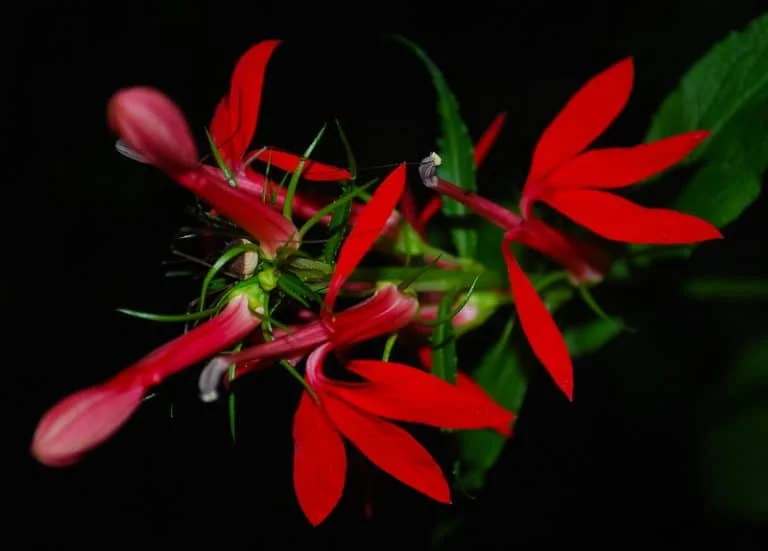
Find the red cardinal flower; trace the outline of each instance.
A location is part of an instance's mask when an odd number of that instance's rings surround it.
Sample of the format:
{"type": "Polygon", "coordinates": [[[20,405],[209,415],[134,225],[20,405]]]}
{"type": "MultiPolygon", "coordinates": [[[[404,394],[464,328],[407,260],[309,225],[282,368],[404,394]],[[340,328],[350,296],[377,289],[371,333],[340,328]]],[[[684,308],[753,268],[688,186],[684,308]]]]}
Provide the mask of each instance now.
{"type": "Polygon", "coordinates": [[[706,221],[690,215],[665,209],[643,207],[602,190],[629,186],[665,170],[682,160],[710,134],[704,129],[633,147],[585,150],[622,111],[628,100],[633,84],[633,62],[627,58],[592,78],[570,100],[545,131],[537,144],[520,204],[521,217],[490,201],[437,178],[434,169],[434,160],[427,158],[422,165],[422,174],[426,185],[465,204],[479,214],[506,231],[502,250],[508,269],[511,289],[523,330],[534,352],[564,393],[571,399],[573,390],[573,368],[565,342],[549,312],[515,259],[509,245],[515,241],[538,250],[564,265],[576,281],[599,280],[608,266],[607,259],[596,250],[547,226],[532,215],[532,207],[537,200],[545,203],[604,238],[631,243],[656,244],[675,244],[694,243],[723,237],[719,231],[706,221]]]}
{"type": "Polygon", "coordinates": [[[77,392],[63,399],[49,410],[41,419],[34,434],[31,449],[33,455],[40,462],[49,466],[66,466],[77,462],[89,451],[100,445],[112,436],[131,416],[141,403],[147,390],[180,371],[221,351],[244,338],[260,324],[260,317],[251,314],[248,297],[240,295],[235,298],[218,314],[204,323],[157,349],[104,383],[77,392]]]}
{"type": "Polygon", "coordinates": [[[296,235],[298,231],[292,223],[256,196],[241,187],[232,186],[219,169],[201,164],[197,160],[197,152],[186,120],[178,107],[158,90],[145,87],[136,87],[119,91],[110,100],[108,110],[109,125],[121,140],[144,160],[163,170],[183,186],[191,191],[256,238],[267,255],[274,256],[279,247],[297,247],[296,235]]]}
{"type": "Polygon", "coordinates": [[[450,503],[450,489],[440,467],[425,448],[403,429],[387,420],[400,421],[454,429],[492,429],[509,436],[514,415],[495,403],[483,393],[453,385],[419,369],[397,363],[374,360],[354,360],[346,364],[347,371],[361,378],[359,382],[339,381],[328,378],[323,370],[323,361],[334,345],[328,344],[315,350],[307,359],[307,380],[317,396],[316,402],[307,391],[302,396],[294,420],[294,485],[298,500],[309,521],[314,525],[321,523],[336,506],[343,492],[346,474],[346,454],[342,439],[343,435],[374,464],[403,483],[439,502],[450,503]]]}
{"type": "Polygon", "coordinates": [[[343,492],[346,473],[346,456],[342,434],[375,464],[404,483],[441,502],[450,502],[449,488],[440,467],[423,447],[405,431],[385,419],[458,429],[491,428],[509,436],[514,415],[498,405],[478,387],[462,378],[455,386],[421,370],[397,363],[374,360],[353,360],[345,365],[348,372],[362,378],[361,382],[335,381],[326,375],[322,364],[331,350],[345,350],[355,343],[399,330],[413,321],[418,311],[417,300],[386,283],[367,301],[337,313],[333,312],[337,296],[350,275],[381,234],[405,187],[405,165],[401,164],[378,187],[342,246],[326,296],[322,318],[274,340],[213,361],[204,371],[200,381],[202,397],[215,398],[217,384],[227,366],[236,363],[240,371],[265,366],[277,357],[298,358],[308,353],[306,379],[313,393],[304,391],[294,418],[294,485],[298,501],[310,522],[317,526],[334,509],[343,492]]]}

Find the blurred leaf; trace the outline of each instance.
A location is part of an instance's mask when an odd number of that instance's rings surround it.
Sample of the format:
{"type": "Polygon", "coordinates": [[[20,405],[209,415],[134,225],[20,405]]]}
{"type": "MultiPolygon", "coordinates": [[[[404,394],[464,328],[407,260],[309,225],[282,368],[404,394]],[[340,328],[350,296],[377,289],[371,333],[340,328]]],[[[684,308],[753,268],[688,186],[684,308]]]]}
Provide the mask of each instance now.
{"type": "Polygon", "coordinates": [[[761,278],[746,278],[730,277],[726,278],[708,277],[701,277],[687,280],[683,286],[683,293],[690,298],[702,300],[721,300],[725,301],[740,300],[768,300],[768,280],[761,278]]]}
{"type": "MultiPolygon", "coordinates": [[[[473,145],[469,132],[461,116],[458,103],[440,70],[421,48],[409,40],[402,37],[394,37],[407,46],[424,62],[431,77],[438,97],[438,112],[442,128],[442,135],[438,142],[438,153],[442,159],[442,164],[438,170],[441,177],[466,190],[476,191],[475,171],[473,145]]],[[[474,257],[478,241],[476,232],[471,228],[453,227],[451,231],[454,244],[459,255],[465,257],[474,257]]],[[[442,211],[448,218],[466,218],[468,210],[464,205],[447,197],[442,198],[442,211]]]]}
{"type": "MultiPolygon", "coordinates": [[[[699,161],[702,165],[672,206],[676,210],[699,216],[721,228],[736,219],[759,196],[762,176],[768,162],[768,12],[755,20],[742,32],[734,32],[710,49],[682,78],[678,88],[666,98],[654,118],[645,140],[651,141],[685,132],[702,129],[709,130],[713,135],[680,164],[688,166],[699,161]]],[[[690,247],[675,248],[683,257],[694,249],[690,247]]]]}
{"type": "MultiPolygon", "coordinates": [[[[481,360],[479,365],[472,375],[475,381],[498,403],[505,408],[515,413],[520,411],[527,388],[527,377],[517,353],[510,343],[510,339],[514,325],[514,318],[510,318],[499,339],[481,360]]],[[[457,480],[461,487],[468,491],[478,491],[484,486],[486,474],[498,461],[507,439],[496,432],[489,430],[458,431],[459,455],[459,464],[457,480]]]]}
{"type": "Polygon", "coordinates": [[[768,424],[768,337],[763,337],[752,344],[729,372],[718,393],[728,397],[727,403],[721,403],[719,408],[701,409],[705,421],[711,421],[710,425],[703,427],[700,444],[700,478],[712,506],[718,511],[753,522],[768,522],[768,440],[765,435],[768,424]]]}
{"type": "Polygon", "coordinates": [[[455,336],[450,317],[456,294],[453,292],[445,294],[438,306],[437,319],[445,321],[434,328],[431,339],[432,345],[432,371],[436,376],[453,384],[456,382],[458,360],[456,351],[455,336]]]}
{"type": "Polygon", "coordinates": [[[573,358],[583,356],[594,353],[607,344],[622,332],[623,328],[610,320],[600,318],[576,327],[571,327],[564,331],[564,337],[570,353],[573,358]]]}

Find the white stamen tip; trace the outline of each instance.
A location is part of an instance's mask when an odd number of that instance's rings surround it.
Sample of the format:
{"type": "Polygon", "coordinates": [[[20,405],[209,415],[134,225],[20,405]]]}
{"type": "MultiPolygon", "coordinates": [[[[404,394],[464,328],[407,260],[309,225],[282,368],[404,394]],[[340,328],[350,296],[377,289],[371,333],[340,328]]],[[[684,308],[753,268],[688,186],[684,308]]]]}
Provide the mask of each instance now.
{"type": "Polygon", "coordinates": [[[115,149],[122,155],[130,159],[141,163],[148,164],[149,162],[148,160],[136,151],[129,147],[125,142],[121,140],[117,140],[115,144],[115,149]]]}

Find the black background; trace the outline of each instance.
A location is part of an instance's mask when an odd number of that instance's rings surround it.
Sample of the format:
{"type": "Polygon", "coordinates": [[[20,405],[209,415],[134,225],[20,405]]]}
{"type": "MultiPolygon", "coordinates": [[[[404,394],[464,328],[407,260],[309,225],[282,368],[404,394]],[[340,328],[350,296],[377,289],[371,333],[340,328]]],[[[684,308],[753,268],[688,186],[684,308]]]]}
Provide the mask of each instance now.
{"type": "MultiPolygon", "coordinates": [[[[431,83],[419,61],[381,33],[402,33],[422,46],[443,71],[459,101],[471,134],[476,138],[499,110],[509,111],[508,125],[483,170],[484,192],[499,198],[522,181],[537,137],[566,99],[588,78],[628,54],[636,59],[636,84],[629,106],[604,137],[606,143],[628,145],[641,141],[651,114],[688,66],[729,31],[739,29],[765,8],[760,1],[587,4],[507,3],[504,7],[476,2],[431,8],[383,3],[345,7],[319,5],[196,3],[169,1],[151,8],[138,4],[29,6],[7,23],[10,58],[6,172],[4,294],[8,323],[9,425],[24,456],[21,470],[9,471],[11,524],[27,542],[109,548],[125,544],[173,547],[219,541],[221,548],[276,548],[294,544],[356,549],[389,545],[426,549],[432,523],[445,511],[362,464],[352,469],[341,508],[319,529],[310,529],[295,502],[291,482],[291,419],[299,388],[279,371],[244,384],[238,447],[229,442],[225,404],[204,405],[195,398],[195,371],[180,376],[140,410],[120,434],[73,469],[50,470],[34,463],[26,451],[37,420],[60,396],[108,377],[177,333],[178,327],[130,319],[114,311],[117,307],[178,312],[190,295],[162,278],[169,238],[184,220],[191,197],[162,174],[116,155],[104,111],[109,96],[120,87],[145,83],[162,89],[183,108],[203,145],[202,132],[240,54],[259,39],[285,39],[269,66],[256,141],[302,152],[324,121],[340,118],[362,167],[418,160],[433,148],[438,129],[431,83]],[[372,486],[375,500],[374,520],[364,518],[361,499],[372,486]]],[[[578,367],[576,405],[567,404],[543,377],[534,381],[517,434],[491,478],[487,492],[475,499],[457,498],[456,508],[467,513],[465,530],[455,541],[458,549],[486,543],[500,549],[547,541],[624,544],[642,539],[689,542],[721,534],[734,538],[757,536],[762,528],[716,509],[699,490],[691,418],[700,388],[710,388],[746,330],[765,323],[758,306],[712,307],[683,301],[667,283],[688,274],[766,274],[759,241],[766,201],[762,198],[726,231],[726,240],[699,252],[689,264],[655,274],[628,297],[606,294],[603,306],[618,308],[644,331],[632,343],[620,340],[578,367]],[[725,335],[722,324],[739,327],[725,335]]],[[[344,151],[330,139],[317,150],[317,158],[342,164],[344,151]]]]}

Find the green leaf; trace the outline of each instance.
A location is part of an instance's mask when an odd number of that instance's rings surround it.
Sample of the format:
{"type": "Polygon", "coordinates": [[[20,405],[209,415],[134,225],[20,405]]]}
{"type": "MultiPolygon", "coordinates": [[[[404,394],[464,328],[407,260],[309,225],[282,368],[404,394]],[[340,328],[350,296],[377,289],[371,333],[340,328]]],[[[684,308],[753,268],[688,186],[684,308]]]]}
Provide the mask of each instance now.
{"type": "Polygon", "coordinates": [[[582,325],[568,328],[564,333],[564,337],[570,353],[573,358],[576,358],[594,353],[610,342],[617,336],[622,333],[623,328],[612,321],[608,319],[603,319],[599,318],[582,325]]]}
{"type": "MultiPolygon", "coordinates": [[[[476,185],[473,144],[467,128],[460,114],[459,104],[438,67],[418,45],[403,37],[394,38],[408,47],[424,62],[431,77],[438,97],[437,107],[442,129],[442,135],[438,142],[438,153],[442,159],[442,164],[438,170],[441,177],[468,191],[476,191],[476,185]]],[[[472,229],[464,227],[453,227],[452,238],[458,254],[463,257],[473,257],[478,243],[476,232],[472,229]]],[[[454,219],[466,218],[468,210],[464,205],[450,198],[443,197],[442,208],[444,214],[454,219]]]]}
{"type": "Polygon", "coordinates": [[[443,323],[436,326],[433,331],[431,339],[432,347],[432,353],[431,357],[433,366],[432,371],[434,375],[453,384],[456,384],[457,368],[458,361],[456,351],[455,336],[452,325],[450,315],[456,294],[454,291],[445,295],[438,306],[437,319],[448,320],[443,323]]]}
{"type": "MultiPolygon", "coordinates": [[[[681,164],[686,165],[701,164],[697,172],[674,203],[674,209],[704,218],[721,228],[738,218],[760,193],[761,177],[768,163],[768,12],[755,20],[742,32],[734,32],[710,49],[683,77],[677,89],[666,98],[654,118],[645,140],[651,141],[693,130],[708,130],[713,134],[681,164]]],[[[693,247],[679,248],[683,255],[689,254],[693,247]]]]}
{"type": "MultiPolygon", "coordinates": [[[[510,318],[500,337],[491,350],[483,357],[473,375],[474,380],[501,406],[515,413],[519,411],[522,405],[527,388],[528,380],[521,361],[516,351],[511,344],[510,339],[514,325],[514,318],[510,318]]],[[[468,491],[478,491],[484,486],[486,474],[498,461],[507,439],[495,431],[487,430],[458,431],[459,461],[457,480],[461,487],[468,491]]]]}

